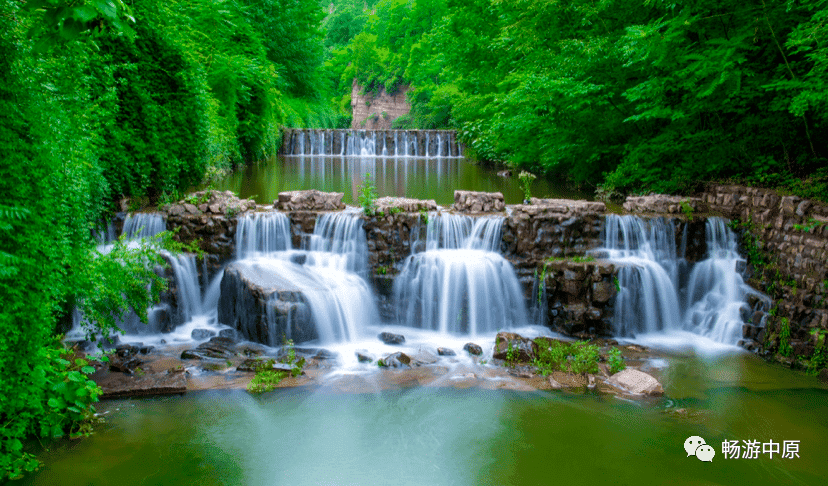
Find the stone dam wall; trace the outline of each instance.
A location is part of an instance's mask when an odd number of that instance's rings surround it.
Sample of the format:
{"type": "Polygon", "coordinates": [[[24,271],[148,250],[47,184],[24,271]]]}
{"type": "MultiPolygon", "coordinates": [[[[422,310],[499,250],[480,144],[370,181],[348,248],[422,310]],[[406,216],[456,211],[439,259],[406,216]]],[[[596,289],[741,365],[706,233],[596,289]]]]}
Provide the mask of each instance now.
{"type": "Polygon", "coordinates": [[[285,155],[342,156],[431,157],[458,157],[462,155],[463,149],[457,139],[456,132],[451,130],[402,130],[380,129],[371,130],[361,129],[286,129],[283,133],[280,154],[285,155]]]}
{"type": "MultiPolygon", "coordinates": [[[[828,211],[824,205],[767,191],[733,186],[713,186],[696,199],[655,196],[627,199],[625,211],[645,217],[662,217],[674,220],[679,228],[677,239],[685,241],[687,261],[699,261],[706,253],[704,222],[707,214],[748,221],[765,254],[775,257],[776,283],[781,289],[770,317],[753,315],[754,309],[746,311],[743,333],[747,347],[766,353],[778,349],[783,317],[788,321],[795,355],[810,356],[818,339],[824,339],[828,326],[828,227],[828,211]]],[[[505,207],[501,195],[457,191],[452,211],[473,216],[496,214],[505,215],[501,238],[501,253],[512,263],[525,290],[526,299],[542,313],[547,327],[572,336],[612,335],[612,309],[616,291],[615,278],[619,270],[610,263],[590,256],[599,245],[607,208],[600,202],[531,199],[531,204],[505,207]]],[[[321,212],[341,209],[341,196],[309,191],[285,193],[272,207],[257,206],[250,200],[239,200],[226,193],[196,193],[204,202],[200,204],[181,202],[165,208],[168,229],[181,228],[174,238],[186,243],[196,241],[208,255],[211,269],[231,261],[235,253],[235,230],[238,217],[248,211],[283,211],[289,218],[294,248],[312,231],[321,212]]],[[[393,279],[418,239],[424,237],[428,211],[438,209],[434,202],[397,198],[378,199],[378,211],[371,217],[363,216],[371,278],[380,301],[380,312],[388,318],[393,279]]],[[[771,283],[751,265],[745,271],[755,288],[765,291],[771,283]]],[[[282,309],[286,326],[294,326],[296,334],[306,333],[293,317],[304,313],[282,309]]],[[[258,307],[261,316],[267,301],[263,293],[250,306],[258,307]]],[[[239,282],[226,284],[238,295],[239,282]]],[[[736,227],[743,234],[748,231],[748,225],[736,227]]],[[[244,323],[244,328],[255,329],[257,324],[244,323]]],[[[239,311],[248,305],[242,302],[239,311]]]]}

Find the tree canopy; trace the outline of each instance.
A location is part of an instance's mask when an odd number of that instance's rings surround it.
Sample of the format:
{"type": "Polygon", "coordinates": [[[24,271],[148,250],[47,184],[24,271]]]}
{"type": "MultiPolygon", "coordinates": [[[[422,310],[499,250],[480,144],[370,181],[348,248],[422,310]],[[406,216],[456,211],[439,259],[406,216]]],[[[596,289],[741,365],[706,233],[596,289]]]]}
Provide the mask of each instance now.
{"type": "Polygon", "coordinates": [[[743,182],[793,188],[804,195],[825,197],[828,177],[826,134],[827,0],[737,2],[704,0],[679,3],[648,0],[633,2],[614,0],[565,2],[513,0],[386,0],[378,2],[366,20],[350,22],[350,41],[330,54],[330,68],[339,67],[341,94],[354,78],[367,90],[410,85],[411,115],[397,122],[401,128],[455,128],[478,157],[568,178],[574,184],[601,185],[606,193],[690,191],[701,181],[733,178],[743,182]]]}

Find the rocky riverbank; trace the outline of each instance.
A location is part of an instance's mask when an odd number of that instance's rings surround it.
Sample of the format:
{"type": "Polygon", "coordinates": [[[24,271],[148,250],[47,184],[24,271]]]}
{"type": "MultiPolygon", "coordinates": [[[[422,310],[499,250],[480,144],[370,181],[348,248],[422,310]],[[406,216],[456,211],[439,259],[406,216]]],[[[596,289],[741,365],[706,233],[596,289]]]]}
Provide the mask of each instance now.
{"type": "Polygon", "coordinates": [[[592,392],[634,399],[649,399],[662,396],[665,391],[658,381],[658,369],[648,365],[652,360],[662,358],[664,354],[635,345],[620,345],[612,340],[597,340],[590,343],[600,349],[594,373],[553,370],[549,372],[539,369],[536,360],[544,346],[565,341],[542,337],[530,339],[511,333],[499,333],[494,343],[469,343],[462,349],[447,347],[432,347],[414,342],[406,345],[404,336],[386,333],[377,337],[377,343],[398,345],[399,351],[384,354],[363,350],[354,351],[361,365],[350,368],[347,374],[338,373],[344,362],[354,362],[325,348],[293,346],[269,347],[236,339],[228,332],[223,336],[211,336],[195,347],[178,345],[147,347],[137,343],[116,345],[107,362],[91,359],[97,371],[91,377],[103,390],[103,398],[173,394],[209,389],[244,389],[252,379],[258,364],[272,360],[288,370],[289,364],[281,365],[291,355],[304,360],[301,375],[284,378],[277,387],[314,386],[326,385],[343,392],[362,392],[380,389],[415,386],[447,386],[461,388],[476,387],[489,389],[532,390],[562,390],[574,393],[592,392]],[[612,347],[617,347],[626,369],[612,374],[607,363],[612,347]],[[512,356],[510,348],[521,349],[512,356]]]}

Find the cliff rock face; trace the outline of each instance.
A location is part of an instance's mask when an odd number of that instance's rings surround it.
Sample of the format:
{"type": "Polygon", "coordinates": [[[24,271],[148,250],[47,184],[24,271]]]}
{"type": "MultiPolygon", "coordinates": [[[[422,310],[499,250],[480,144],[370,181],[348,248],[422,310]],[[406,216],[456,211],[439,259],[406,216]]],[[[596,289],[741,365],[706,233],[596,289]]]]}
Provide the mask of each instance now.
{"type": "Polygon", "coordinates": [[[388,94],[384,89],[380,89],[378,96],[371,93],[363,93],[363,88],[354,80],[352,87],[351,105],[352,109],[352,129],[373,129],[386,130],[391,128],[391,124],[396,118],[409,113],[411,108],[406,99],[408,87],[402,87],[393,95],[388,94]]]}

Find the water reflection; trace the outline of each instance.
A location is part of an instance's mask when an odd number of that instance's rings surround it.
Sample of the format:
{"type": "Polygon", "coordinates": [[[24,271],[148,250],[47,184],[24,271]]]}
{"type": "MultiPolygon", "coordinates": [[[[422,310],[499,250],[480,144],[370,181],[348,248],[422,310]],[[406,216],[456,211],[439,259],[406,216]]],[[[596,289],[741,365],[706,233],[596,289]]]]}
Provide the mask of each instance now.
{"type": "MultiPolygon", "coordinates": [[[[503,193],[507,204],[518,204],[524,199],[517,177],[501,177],[495,172],[462,158],[366,157],[316,156],[280,156],[248,166],[215,183],[216,189],[234,191],[244,198],[254,198],[259,204],[271,204],[281,191],[315,189],[327,192],[343,192],[345,204],[358,204],[359,187],[364,181],[367,173],[375,183],[379,196],[392,196],[422,199],[434,199],[439,205],[451,205],[455,189],[503,193]]],[[[539,177],[532,184],[531,189],[533,196],[544,197],[587,199],[588,195],[565,189],[561,184],[539,177]]]]}

